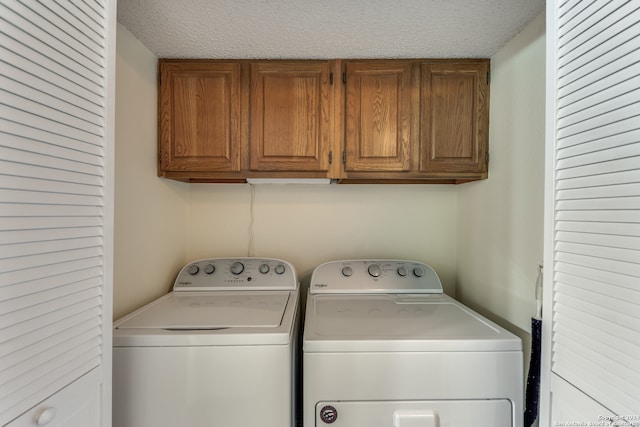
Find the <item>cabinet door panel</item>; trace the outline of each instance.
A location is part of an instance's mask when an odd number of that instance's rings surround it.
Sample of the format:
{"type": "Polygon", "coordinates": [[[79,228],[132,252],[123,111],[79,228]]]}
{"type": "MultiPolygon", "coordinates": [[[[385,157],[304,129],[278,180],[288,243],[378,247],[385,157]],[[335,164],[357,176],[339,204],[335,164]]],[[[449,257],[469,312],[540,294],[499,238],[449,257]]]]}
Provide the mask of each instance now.
{"type": "Polygon", "coordinates": [[[254,63],[251,68],[252,90],[250,98],[251,110],[251,132],[250,141],[251,153],[250,168],[255,171],[327,171],[329,166],[328,157],[331,141],[332,100],[330,96],[330,61],[306,61],[304,62],[278,62],[254,63]]]}
{"type": "Polygon", "coordinates": [[[486,172],[485,156],[488,136],[488,96],[487,83],[488,63],[483,61],[464,63],[422,63],[421,140],[421,160],[420,171],[425,172],[486,172]]]}
{"type": "Polygon", "coordinates": [[[193,64],[161,63],[160,135],[161,171],[240,171],[240,63],[197,63],[193,64]]]}
{"type": "Polygon", "coordinates": [[[96,368],[91,371],[49,397],[6,425],[6,427],[33,427],[45,425],[61,427],[94,426],[101,426],[102,409],[101,402],[101,393],[102,389],[101,368],[96,368]],[[52,421],[47,422],[48,418],[52,421]]]}
{"type": "Polygon", "coordinates": [[[346,149],[345,170],[350,171],[410,171],[411,117],[411,62],[387,61],[385,62],[350,62],[346,64],[346,149]]]}

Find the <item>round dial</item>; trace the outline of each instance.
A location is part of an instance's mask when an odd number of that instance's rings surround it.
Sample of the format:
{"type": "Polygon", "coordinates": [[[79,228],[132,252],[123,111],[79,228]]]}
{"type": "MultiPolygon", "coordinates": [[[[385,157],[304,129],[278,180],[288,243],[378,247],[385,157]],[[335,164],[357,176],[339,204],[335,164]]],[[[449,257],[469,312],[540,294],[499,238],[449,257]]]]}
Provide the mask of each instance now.
{"type": "Polygon", "coordinates": [[[398,266],[397,272],[399,276],[403,277],[407,276],[408,272],[406,267],[404,266],[400,266],[399,268],[398,266]]]}
{"type": "Polygon", "coordinates": [[[371,264],[368,268],[368,273],[373,277],[380,277],[382,273],[382,271],[379,265],[377,264],[371,264]]]}
{"type": "Polygon", "coordinates": [[[193,264],[188,267],[188,273],[191,275],[195,275],[199,272],[199,268],[198,265],[194,264],[193,264]]]}
{"type": "Polygon", "coordinates": [[[284,273],[285,271],[285,266],[281,264],[278,264],[275,268],[274,270],[276,274],[280,275],[284,273]]]}
{"type": "Polygon", "coordinates": [[[413,269],[413,274],[417,277],[423,277],[425,273],[424,269],[420,267],[417,267],[413,269]]]}
{"type": "Polygon", "coordinates": [[[352,276],[353,272],[352,268],[350,266],[346,266],[342,268],[342,275],[346,277],[348,277],[352,276]]]}
{"type": "Polygon", "coordinates": [[[215,266],[211,264],[209,264],[204,267],[204,272],[209,275],[215,272],[215,266]]]}
{"type": "Polygon", "coordinates": [[[265,274],[267,274],[270,270],[270,269],[269,265],[265,263],[266,264],[261,264],[259,268],[260,273],[265,274]]]}
{"type": "Polygon", "coordinates": [[[244,270],[244,265],[240,262],[235,262],[231,265],[230,269],[231,273],[235,275],[237,275],[241,274],[244,270]]]}

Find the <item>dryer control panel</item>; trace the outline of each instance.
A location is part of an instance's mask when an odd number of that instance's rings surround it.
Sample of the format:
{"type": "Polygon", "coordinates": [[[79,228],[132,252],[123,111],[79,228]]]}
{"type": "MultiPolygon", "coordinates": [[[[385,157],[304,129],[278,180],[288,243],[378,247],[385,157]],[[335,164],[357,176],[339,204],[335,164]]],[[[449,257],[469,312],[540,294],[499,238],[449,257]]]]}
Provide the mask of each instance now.
{"type": "Polygon", "coordinates": [[[342,260],[325,263],[317,267],[312,274],[310,289],[310,293],[444,293],[441,282],[435,271],[428,265],[417,261],[399,260],[342,260]]]}
{"type": "Polygon", "coordinates": [[[297,275],[293,265],[280,259],[247,257],[248,258],[218,258],[204,259],[191,262],[181,269],[174,283],[173,291],[236,290],[242,289],[253,290],[289,290],[296,289],[298,285],[297,275]]]}

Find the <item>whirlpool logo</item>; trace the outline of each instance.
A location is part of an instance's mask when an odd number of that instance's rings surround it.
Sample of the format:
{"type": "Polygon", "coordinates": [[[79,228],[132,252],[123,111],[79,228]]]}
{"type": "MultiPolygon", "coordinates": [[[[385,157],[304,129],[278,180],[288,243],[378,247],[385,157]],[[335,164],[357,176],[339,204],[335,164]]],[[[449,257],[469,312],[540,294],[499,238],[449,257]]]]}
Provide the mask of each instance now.
{"type": "Polygon", "coordinates": [[[337,419],[338,415],[337,410],[334,406],[326,405],[320,409],[320,413],[319,413],[321,420],[325,423],[329,424],[334,423],[337,419]]]}

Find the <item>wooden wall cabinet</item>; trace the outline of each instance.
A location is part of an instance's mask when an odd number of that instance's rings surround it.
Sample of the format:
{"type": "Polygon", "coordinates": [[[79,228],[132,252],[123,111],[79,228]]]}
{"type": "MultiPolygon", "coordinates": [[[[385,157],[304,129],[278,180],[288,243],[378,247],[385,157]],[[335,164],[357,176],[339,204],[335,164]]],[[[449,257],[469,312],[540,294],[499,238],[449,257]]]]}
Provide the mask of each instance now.
{"type": "Polygon", "coordinates": [[[332,79],[335,61],[172,60],[164,59],[159,62],[159,112],[158,175],[174,179],[193,182],[243,182],[248,178],[327,178],[330,172],[336,141],[333,128],[335,99],[332,79]]]}
{"type": "Polygon", "coordinates": [[[294,61],[210,60],[160,60],[158,175],[188,181],[244,181],[248,178],[331,178],[343,182],[428,182],[457,183],[487,178],[488,120],[489,94],[488,87],[489,60],[432,60],[405,59],[401,60],[302,60],[294,61]]]}
{"type": "Polygon", "coordinates": [[[411,153],[412,71],[411,61],[376,61],[374,62],[347,62],[345,66],[346,104],[345,108],[346,114],[345,149],[344,168],[346,172],[395,171],[411,171],[411,153]]]}
{"type": "Polygon", "coordinates": [[[331,89],[332,61],[310,61],[288,62],[275,61],[251,63],[250,122],[250,171],[281,171],[329,172],[330,155],[333,138],[333,104],[334,98],[331,89]]]}
{"type": "Polygon", "coordinates": [[[489,66],[488,61],[458,62],[425,62],[421,64],[421,89],[420,138],[421,156],[420,171],[425,173],[460,174],[479,174],[485,178],[488,164],[487,151],[489,114],[488,91],[489,66]]]}
{"type": "Polygon", "coordinates": [[[194,172],[240,172],[241,168],[242,139],[241,94],[241,64],[237,62],[184,62],[160,61],[159,126],[159,174],[165,176],[172,173],[187,174],[194,172]]]}
{"type": "Polygon", "coordinates": [[[456,183],[487,178],[488,116],[488,92],[489,60],[395,60],[371,61],[346,61],[344,71],[346,80],[345,97],[345,177],[348,182],[368,181],[439,182],[456,183]]]}

